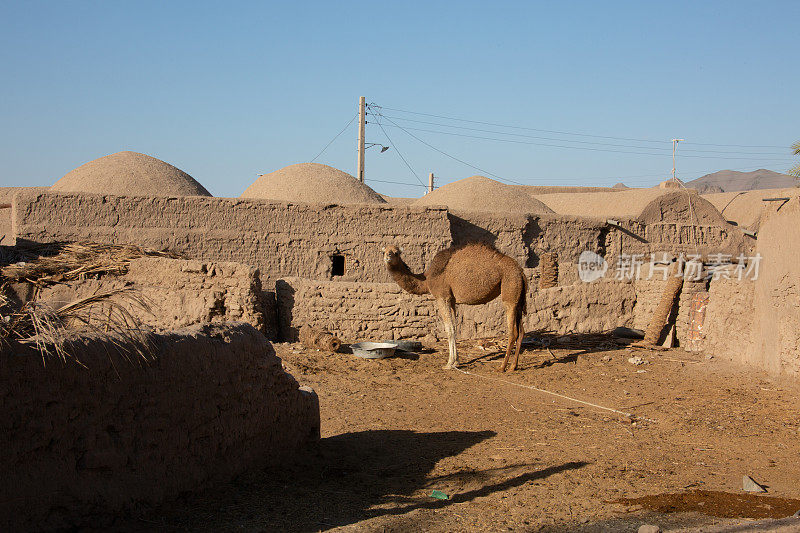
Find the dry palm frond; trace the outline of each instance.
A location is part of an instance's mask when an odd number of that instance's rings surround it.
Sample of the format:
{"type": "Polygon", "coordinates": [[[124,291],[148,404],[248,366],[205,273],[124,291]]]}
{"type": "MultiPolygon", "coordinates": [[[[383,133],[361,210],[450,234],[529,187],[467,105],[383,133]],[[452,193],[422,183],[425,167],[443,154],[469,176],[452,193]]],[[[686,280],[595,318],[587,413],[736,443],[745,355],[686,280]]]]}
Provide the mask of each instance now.
{"type": "Polygon", "coordinates": [[[43,284],[75,280],[103,274],[125,275],[132,259],[149,256],[177,258],[181,256],[171,252],[145,249],[132,245],[116,245],[85,242],[75,243],[52,243],[26,247],[18,251],[24,257],[28,257],[32,259],[3,267],[0,271],[3,277],[10,281],[27,281],[37,284],[43,284]]]}
{"type": "Polygon", "coordinates": [[[70,349],[70,332],[81,331],[100,334],[115,345],[118,352],[129,360],[133,357],[145,360],[151,359],[152,349],[149,333],[141,328],[141,323],[130,310],[136,308],[147,313],[151,312],[149,302],[130,288],[122,288],[89,296],[75,301],[56,309],[33,301],[26,303],[19,311],[6,312],[8,300],[1,296],[0,305],[0,341],[9,342],[12,338],[26,344],[35,344],[44,361],[49,357],[56,357],[64,361],[71,359],[81,363],[70,349]]]}
{"type": "MultiPolygon", "coordinates": [[[[800,164],[797,164],[788,171],[788,174],[797,178],[800,178],[800,164]]],[[[800,155],[800,141],[795,141],[791,146],[792,151],[794,155],[800,155]]]]}

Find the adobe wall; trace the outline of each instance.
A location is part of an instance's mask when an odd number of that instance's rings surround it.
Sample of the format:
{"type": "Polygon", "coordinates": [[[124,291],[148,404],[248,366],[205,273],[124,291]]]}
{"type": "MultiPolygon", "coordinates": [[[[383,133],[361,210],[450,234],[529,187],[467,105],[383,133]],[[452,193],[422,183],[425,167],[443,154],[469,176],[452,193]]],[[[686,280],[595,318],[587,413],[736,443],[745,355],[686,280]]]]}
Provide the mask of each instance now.
{"type": "Polygon", "coordinates": [[[345,257],[345,275],[337,279],[348,281],[388,282],[390,278],[383,264],[381,247],[392,242],[402,247],[408,260],[427,264],[436,252],[452,244],[446,209],[379,205],[354,205],[346,206],[297,204],[259,200],[200,197],[165,198],[116,196],[72,193],[34,193],[20,192],[15,199],[13,220],[16,238],[39,242],[86,240],[111,243],[128,243],[155,249],[168,249],[184,253],[194,259],[213,261],[234,261],[259,268],[264,282],[283,276],[300,276],[316,279],[332,279],[331,255],[340,254],[345,257]]]}
{"type": "Polygon", "coordinates": [[[746,279],[740,280],[734,279],[711,280],[709,291],[709,302],[707,306],[703,329],[704,334],[703,349],[708,354],[740,364],[751,364],[764,367],[754,357],[754,339],[758,335],[755,330],[754,281],[746,279]]]}
{"type": "Polygon", "coordinates": [[[751,362],[774,373],[800,377],[800,197],[796,194],[785,204],[768,206],[760,226],[756,250],[762,257],[758,279],[754,283],[754,303],[755,311],[753,349],[751,362]]]}
{"type": "MultiPolygon", "coordinates": [[[[294,278],[285,278],[277,282],[278,318],[282,338],[295,341],[300,326],[307,325],[328,330],[347,342],[367,340],[418,339],[435,340],[445,338],[433,298],[429,295],[412,295],[402,291],[395,283],[362,283],[332,282],[294,278]]],[[[532,269],[525,269],[529,278],[528,307],[529,314],[525,317],[525,331],[547,330],[558,334],[607,331],[619,326],[632,324],[635,293],[632,283],[609,281],[576,284],[541,290],[536,289],[532,269]]],[[[458,306],[459,338],[480,338],[507,334],[502,303],[498,299],[485,306],[458,306]]]]}
{"type": "Polygon", "coordinates": [[[154,337],[153,361],[129,360],[119,353],[112,339],[92,337],[75,337],[69,347],[83,365],[50,359],[45,366],[38,351],[18,345],[0,350],[0,404],[4,410],[0,422],[0,529],[6,531],[59,528],[78,525],[89,518],[97,526],[97,518],[157,505],[187,491],[226,481],[246,470],[282,463],[319,438],[319,408],[316,394],[310,389],[301,389],[293,377],[285,372],[267,339],[247,324],[233,324],[190,328],[154,337]]]}
{"type": "Polygon", "coordinates": [[[43,192],[49,189],[49,187],[0,187],[0,245],[10,246],[14,245],[14,236],[12,230],[12,211],[11,206],[14,196],[19,192],[25,191],[30,192],[43,192]]]}
{"type": "Polygon", "coordinates": [[[61,283],[40,289],[37,300],[56,308],[71,302],[97,293],[125,287],[135,289],[137,296],[142,296],[149,308],[125,304],[131,315],[144,324],[163,331],[167,331],[200,323],[247,322],[272,340],[277,340],[275,316],[274,295],[262,291],[258,268],[231,262],[210,262],[152,257],[145,257],[132,260],[126,275],[119,276],[106,276],[101,279],[91,279],[61,283]]]}

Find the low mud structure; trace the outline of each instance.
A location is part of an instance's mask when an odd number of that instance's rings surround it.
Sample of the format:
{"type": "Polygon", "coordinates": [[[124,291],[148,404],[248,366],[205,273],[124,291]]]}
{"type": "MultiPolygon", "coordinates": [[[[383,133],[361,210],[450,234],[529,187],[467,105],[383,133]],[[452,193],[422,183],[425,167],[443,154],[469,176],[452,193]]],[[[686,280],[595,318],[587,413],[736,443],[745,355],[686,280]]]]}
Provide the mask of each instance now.
{"type": "Polygon", "coordinates": [[[182,493],[226,482],[245,471],[284,464],[319,439],[319,408],[315,392],[301,386],[284,371],[269,342],[249,324],[201,326],[150,337],[147,360],[127,349],[124,340],[107,337],[78,336],[68,339],[66,348],[72,356],[66,361],[42,358],[42,354],[29,346],[13,344],[0,348],[0,404],[4,408],[0,436],[0,530],[11,531],[50,529],[112,522],[115,516],[135,514],[177,497],[182,493]]]}

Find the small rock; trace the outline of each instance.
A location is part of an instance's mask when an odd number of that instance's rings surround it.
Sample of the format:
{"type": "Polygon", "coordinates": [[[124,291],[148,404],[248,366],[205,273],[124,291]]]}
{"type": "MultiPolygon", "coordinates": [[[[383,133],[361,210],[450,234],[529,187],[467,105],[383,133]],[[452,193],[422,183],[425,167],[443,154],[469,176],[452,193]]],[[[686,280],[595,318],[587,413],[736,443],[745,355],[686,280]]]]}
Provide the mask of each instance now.
{"type": "Polygon", "coordinates": [[[750,476],[744,475],[743,478],[743,490],[747,492],[762,493],[767,493],[766,489],[761,485],[752,479],[750,476]]]}
{"type": "Polygon", "coordinates": [[[646,364],[646,361],[639,356],[634,356],[627,359],[630,364],[636,365],[639,365],[646,364]]]}
{"type": "Polygon", "coordinates": [[[608,362],[611,361],[611,357],[610,355],[606,355],[602,357],[602,361],[608,362]]]}
{"type": "Polygon", "coordinates": [[[644,524],[639,527],[638,532],[639,533],[661,533],[661,531],[660,527],[656,525],[644,524]]]}
{"type": "Polygon", "coordinates": [[[707,354],[704,356],[706,360],[710,360],[714,359],[714,356],[711,354],[707,354]]]}

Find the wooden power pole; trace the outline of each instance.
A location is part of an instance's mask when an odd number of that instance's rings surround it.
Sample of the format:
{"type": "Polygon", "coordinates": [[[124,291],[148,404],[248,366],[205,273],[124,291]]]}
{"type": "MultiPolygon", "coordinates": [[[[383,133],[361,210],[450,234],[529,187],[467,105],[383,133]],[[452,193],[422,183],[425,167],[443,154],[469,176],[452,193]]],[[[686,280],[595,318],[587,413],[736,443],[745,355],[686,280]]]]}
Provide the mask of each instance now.
{"type": "Polygon", "coordinates": [[[433,192],[434,188],[434,174],[431,172],[429,175],[428,194],[429,193],[433,192]]]}
{"type": "Polygon", "coordinates": [[[360,182],[364,183],[365,175],[365,117],[365,97],[361,96],[359,99],[359,119],[358,142],[357,169],[357,177],[360,182]]]}

